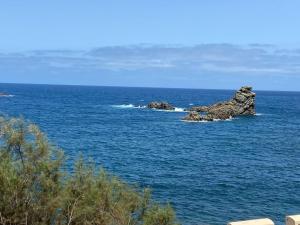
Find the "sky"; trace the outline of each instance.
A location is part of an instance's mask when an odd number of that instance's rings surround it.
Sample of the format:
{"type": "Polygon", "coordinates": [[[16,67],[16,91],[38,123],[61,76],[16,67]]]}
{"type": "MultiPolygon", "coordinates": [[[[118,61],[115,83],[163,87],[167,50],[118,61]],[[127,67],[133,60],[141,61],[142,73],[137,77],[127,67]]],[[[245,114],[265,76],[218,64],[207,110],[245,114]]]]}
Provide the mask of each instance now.
{"type": "Polygon", "coordinates": [[[249,84],[264,90],[293,90],[300,91],[300,1],[296,0],[169,0],[111,0],[107,1],[95,0],[84,1],[56,0],[47,1],[33,0],[20,1],[16,0],[7,1],[0,0],[0,82],[20,83],[80,84],[89,85],[132,86],[236,89],[238,85],[249,84]]]}

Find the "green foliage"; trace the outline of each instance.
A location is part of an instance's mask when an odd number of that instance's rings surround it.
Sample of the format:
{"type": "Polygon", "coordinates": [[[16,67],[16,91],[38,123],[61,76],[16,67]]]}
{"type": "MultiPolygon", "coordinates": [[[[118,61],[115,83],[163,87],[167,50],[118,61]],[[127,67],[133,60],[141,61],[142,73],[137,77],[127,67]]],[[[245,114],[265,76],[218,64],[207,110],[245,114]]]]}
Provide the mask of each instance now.
{"type": "Polygon", "coordinates": [[[74,166],[74,173],[70,174],[63,173],[64,161],[63,152],[48,143],[46,138],[37,126],[25,123],[22,119],[8,119],[0,118],[0,224],[18,225],[22,224],[39,225],[75,225],[79,224],[94,225],[177,225],[174,212],[170,206],[160,206],[151,200],[150,190],[146,189],[141,191],[108,174],[103,170],[97,171],[93,165],[85,163],[81,157],[74,166]]]}

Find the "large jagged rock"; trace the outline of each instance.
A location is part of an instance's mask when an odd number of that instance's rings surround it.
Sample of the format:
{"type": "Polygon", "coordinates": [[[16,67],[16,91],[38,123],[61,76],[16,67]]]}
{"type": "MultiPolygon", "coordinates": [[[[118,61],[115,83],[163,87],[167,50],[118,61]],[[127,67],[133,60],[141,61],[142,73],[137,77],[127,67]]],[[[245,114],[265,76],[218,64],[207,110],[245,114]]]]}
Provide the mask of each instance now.
{"type": "Polygon", "coordinates": [[[252,93],[252,88],[253,87],[245,86],[235,93],[235,95],[231,101],[233,103],[234,107],[234,114],[237,115],[255,115],[255,95],[256,95],[253,91],[252,93]]]}
{"type": "Polygon", "coordinates": [[[242,115],[255,115],[255,93],[252,92],[252,87],[244,86],[239,89],[235,94],[233,98],[228,101],[224,102],[220,102],[209,106],[196,106],[189,109],[190,113],[184,118],[185,120],[196,121],[202,121],[221,120],[225,120],[234,117],[242,115]],[[205,115],[199,114],[199,112],[201,113],[205,112],[205,115]]]}
{"type": "Polygon", "coordinates": [[[153,109],[168,110],[175,110],[175,107],[174,107],[170,104],[166,102],[150,102],[147,107],[153,109]]]}

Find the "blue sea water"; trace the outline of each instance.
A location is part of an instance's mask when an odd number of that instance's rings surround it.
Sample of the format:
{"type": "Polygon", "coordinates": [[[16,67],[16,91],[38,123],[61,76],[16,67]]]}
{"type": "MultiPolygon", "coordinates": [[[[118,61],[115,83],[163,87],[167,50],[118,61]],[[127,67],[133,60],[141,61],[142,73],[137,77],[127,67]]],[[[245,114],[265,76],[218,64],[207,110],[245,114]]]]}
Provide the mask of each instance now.
{"type": "Polygon", "coordinates": [[[38,124],[48,135],[50,141],[65,149],[69,165],[81,152],[87,157],[92,157],[96,163],[129,182],[152,188],[154,198],[162,202],[168,201],[175,207],[178,217],[183,224],[204,224],[221,225],[233,220],[251,219],[263,217],[269,217],[279,224],[283,224],[285,215],[300,213],[300,92],[273,92],[257,91],[257,115],[252,117],[242,117],[227,121],[200,123],[188,123],[180,120],[185,115],[181,108],[212,103],[230,98],[234,92],[229,90],[209,90],[103,87],[32,85],[0,84],[0,92],[11,93],[12,97],[0,97],[0,113],[10,116],[21,116],[38,124]],[[177,112],[156,111],[143,108],[151,100],[165,100],[178,107],[177,112]]]}

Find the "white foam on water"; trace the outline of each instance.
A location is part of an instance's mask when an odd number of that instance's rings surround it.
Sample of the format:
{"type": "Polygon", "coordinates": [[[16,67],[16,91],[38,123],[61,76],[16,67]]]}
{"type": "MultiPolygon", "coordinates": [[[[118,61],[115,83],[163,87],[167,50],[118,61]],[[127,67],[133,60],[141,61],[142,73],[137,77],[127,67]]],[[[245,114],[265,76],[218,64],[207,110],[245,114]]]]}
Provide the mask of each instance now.
{"type": "Polygon", "coordinates": [[[220,121],[228,122],[233,120],[234,118],[231,117],[231,118],[223,120],[219,119],[213,119],[213,121],[194,121],[186,120],[182,119],[181,121],[185,122],[198,123],[202,123],[217,122],[222,122],[220,121]]]}
{"type": "Polygon", "coordinates": [[[177,112],[185,112],[185,109],[183,108],[175,107],[174,111],[177,112]]]}
{"type": "Polygon", "coordinates": [[[118,108],[132,108],[135,106],[132,104],[122,104],[120,105],[113,105],[113,107],[118,108]]]}
{"type": "Polygon", "coordinates": [[[262,116],[266,114],[260,113],[256,113],[255,116],[262,116]]]}
{"type": "Polygon", "coordinates": [[[204,123],[213,122],[211,121],[196,121],[186,120],[182,119],[181,121],[189,123],[204,123]]]}
{"type": "MultiPolygon", "coordinates": [[[[143,105],[137,105],[137,106],[133,104],[121,104],[119,105],[112,105],[112,107],[119,108],[124,108],[122,109],[130,108],[134,108],[138,109],[147,108],[147,106],[143,105]]],[[[155,111],[171,112],[185,112],[184,109],[184,108],[177,107],[176,106],[174,110],[169,110],[155,109],[151,109],[155,111]]]]}
{"type": "Polygon", "coordinates": [[[125,108],[123,109],[130,108],[146,108],[146,106],[136,106],[132,104],[122,104],[120,105],[112,105],[112,107],[119,108],[125,108]]]}
{"type": "Polygon", "coordinates": [[[147,106],[134,106],[134,108],[147,108],[147,106]]]}
{"type": "Polygon", "coordinates": [[[191,106],[195,104],[191,103],[189,105],[191,106]]]}
{"type": "Polygon", "coordinates": [[[223,121],[232,121],[233,119],[233,117],[231,117],[229,118],[224,120],[220,119],[214,119],[212,120],[216,122],[223,121]]]}
{"type": "Polygon", "coordinates": [[[152,110],[155,111],[168,112],[172,113],[177,112],[183,113],[181,112],[186,112],[184,108],[176,107],[175,106],[174,110],[170,110],[158,109],[153,108],[152,110]]]}

